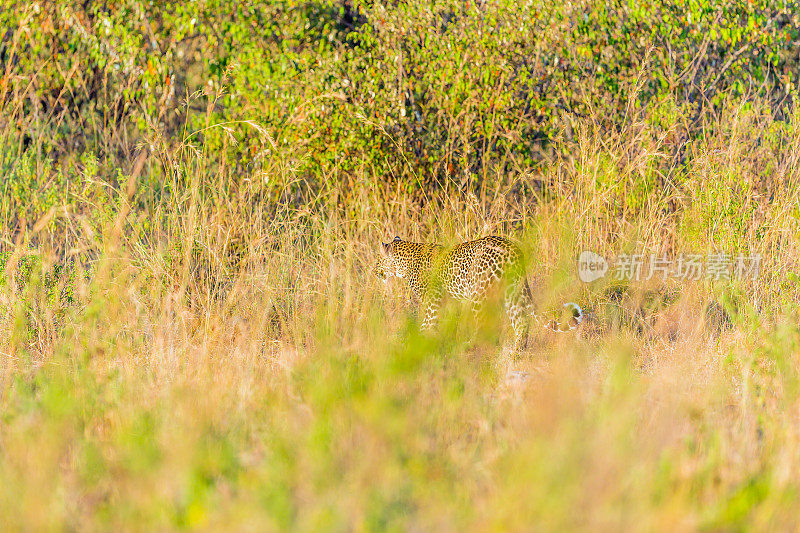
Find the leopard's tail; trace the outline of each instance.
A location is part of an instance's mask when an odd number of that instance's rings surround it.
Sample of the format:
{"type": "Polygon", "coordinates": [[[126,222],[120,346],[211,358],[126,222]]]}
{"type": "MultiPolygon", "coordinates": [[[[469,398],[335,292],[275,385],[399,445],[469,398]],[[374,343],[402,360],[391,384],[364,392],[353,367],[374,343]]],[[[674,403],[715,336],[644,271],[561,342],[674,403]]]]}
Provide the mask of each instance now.
{"type": "Polygon", "coordinates": [[[557,332],[564,332],[574,330],[582,323],[584,316],[583,311],[579,305],[573,302],[566,302],[563,307],[570,308],[573,310],[573,317],[564,323],[559,323],[554,320],[546,321],[534,311],[532,313],[535,320],[541,324],[545,328],[557,332]]]}

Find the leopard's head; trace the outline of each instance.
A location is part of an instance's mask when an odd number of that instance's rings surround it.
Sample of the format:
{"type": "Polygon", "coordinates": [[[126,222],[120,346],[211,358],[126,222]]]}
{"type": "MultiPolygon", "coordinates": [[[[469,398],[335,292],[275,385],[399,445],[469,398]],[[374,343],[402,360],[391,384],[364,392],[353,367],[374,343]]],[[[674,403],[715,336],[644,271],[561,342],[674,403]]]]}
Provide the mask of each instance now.
{"type": "Polygon", "coordinates": [[[392,276],[400,277],[404,277],[404,273],[398,260],[396,253],[396,248],[399,242],[403,242],[398,235],[390,243],[381,243],[380,247],[380,252],[378,260],[374,268],[375,275],[384,281],[388,281],[388,278],[392,276]]]}

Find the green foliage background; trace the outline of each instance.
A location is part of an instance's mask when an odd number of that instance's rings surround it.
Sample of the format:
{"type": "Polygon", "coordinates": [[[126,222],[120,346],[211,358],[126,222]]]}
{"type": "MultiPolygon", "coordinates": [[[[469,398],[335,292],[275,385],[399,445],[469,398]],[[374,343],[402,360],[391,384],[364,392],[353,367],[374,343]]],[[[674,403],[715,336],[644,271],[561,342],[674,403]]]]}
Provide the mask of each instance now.
{"type": "Polygon", "coordinates": [[[722,3],[684,0],[665,2],[578,2],[566,4],[541,1],[443,2],[278,2],[202,1],[184,3],[110,2],[44,2],[2,11],[3,42],[0,55],[3,101],[23,92],[27,97],[3,119],[14,122],[13,138],[4,138],[6,169],[12,151],[33,142],[48,160],[61,160],[81,152],[92,154],[105,166],[122,165],[142,142],[188,140],[204,147],[206,158],[235,162],[241,176],[258,175],[270,186],[277,162],[313,188],[348,186],[356,170],[364,170],[376,184],[393,183],[413,191],[452,187],[479,188],[488,177],[504,171],[524,172],[572,151],[572,144],[588,124],[600,133],[619,130],[637,119],[650,121],[665,150],[676,157],[661,164],[666,172],[681,164],[706,123],[732,101],[757,98],[769,103],[776,118],[788,116],[796,96],[800,20],[793,2],[770,0],[722,3]]]}

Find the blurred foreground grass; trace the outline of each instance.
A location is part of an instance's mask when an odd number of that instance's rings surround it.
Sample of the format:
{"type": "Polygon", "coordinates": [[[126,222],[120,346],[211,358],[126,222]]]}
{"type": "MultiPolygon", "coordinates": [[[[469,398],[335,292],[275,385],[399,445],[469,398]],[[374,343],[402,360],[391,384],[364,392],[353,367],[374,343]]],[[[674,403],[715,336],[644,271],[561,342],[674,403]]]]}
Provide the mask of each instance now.
{"type": "MultiPolygon", "coordinates": [[[[94,230],[70,212],[57,214],[36,233],[31,230],[9,249],[2,310],[3,351],[0,369],[0,517],[9,529],[299,529],[303,530],[512,529],[779,529],[796,527],[800,453],[797,288],[792,274],[797,254],[796,219],[776,220],[773,215],[791,207],[778,200],[763,206],[768,227],[737,223],[735,211],[712,220],[703,201],[676,218],[658,216],[663,200],[653,201],[648,212],[618,227],[587,215],[598,196],[581,193],[602,178],[585,170],[588,177],[566,200],[532,207],[506,200],[503,191],[484,200],[459,198],[422,208],[400,197],[389,203],[363,190],[358,217],[342,217],[337,210],[267,212],[269,206],[188,191],[186,199],[148,207],[156,216],[129,220],[118,235],[116,210],[94,230]],[[477,337],[455,306],[432,338],[419,335],[399,285],[387,291],[370,275],[375,243],[394,234],[453,242],[488,233],[512,234],[524,243],[541,305],[554,305],[566,298],[584,303],[595,316],[579,336],[533,333],[528,352],[513,360],[504,349],[503,323],[485,325],[477,337]],[[700,250],[704,247],[764,254],[764,270],[758,281],[624,286],[612,280],[589,286],[576,281],[574,260],[581,249],[700,250]]],[[[735,188],[720,185],[718,194],[739,202],[735,188]]]]}

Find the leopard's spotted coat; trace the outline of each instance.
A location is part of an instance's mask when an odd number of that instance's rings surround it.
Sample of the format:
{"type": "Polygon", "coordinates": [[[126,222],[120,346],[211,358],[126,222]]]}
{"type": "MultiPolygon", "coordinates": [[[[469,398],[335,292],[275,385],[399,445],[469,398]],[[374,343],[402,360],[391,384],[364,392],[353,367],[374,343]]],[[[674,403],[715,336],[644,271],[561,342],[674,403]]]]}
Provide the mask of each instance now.
{"type": "MultiPolygon", "coordinates": [[[[417,301],[422,305],[424,313],[422,329],[430,329],[437,320],[442,297],[447,294],[458,300],[470,302],[476,314],[491,287],[503,285],[505,309],[515,334],[514,350],[524,349],[528,328],[528,317],[532,316],[545,327],[558,331],[564,331],[561,325],[545,322],[535,312],[520,249],[509,240],[498,236],[489,236],[460,244],[450,249],[434,244],[405,241],[397,237],[392,241],[381,245],[381,254],[374,271],[382,280],[392,276],[406,279],[417,301]]],[[[569,303],[564,307],[572,307],[575,316],[565,325],[569,330],[574,329],[580,324],[583,316],[581,308],[577,304],[569,303]]]]}

